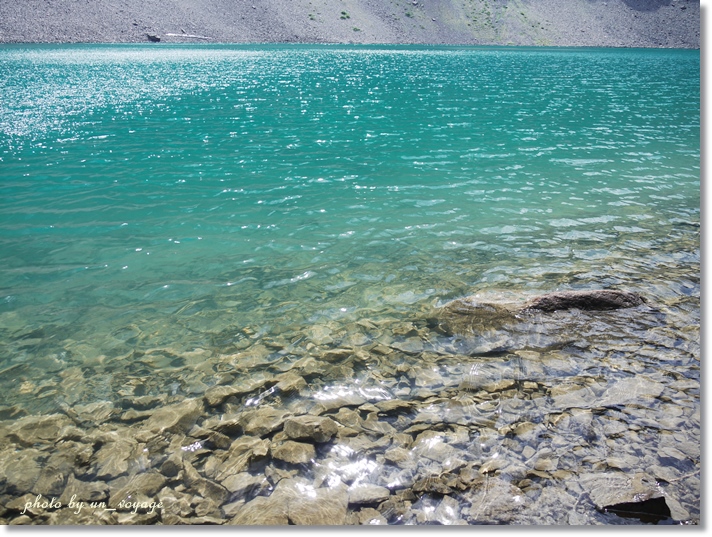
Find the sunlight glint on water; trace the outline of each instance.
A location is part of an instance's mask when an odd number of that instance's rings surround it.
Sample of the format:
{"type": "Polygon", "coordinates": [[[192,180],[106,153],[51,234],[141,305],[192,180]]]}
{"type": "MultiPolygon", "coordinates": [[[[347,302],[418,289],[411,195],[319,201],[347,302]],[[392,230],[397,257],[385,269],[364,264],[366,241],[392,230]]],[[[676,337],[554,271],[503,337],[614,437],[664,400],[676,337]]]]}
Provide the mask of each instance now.
{"type": "MultiPolygon", "coordinates": [[[[699,51],[325,46],[6,46],[0,49],[0,372],[0,405],[6,414],[53,412],[73,405],[140,395],[198,396],[230,374],[255,376],[289,370],[307,351],[378,343],[388,346],[393,340],[370,341],[369,331],[382,323],[414,321],[451,299],[474,293],[523,298],[560,289],[618,288],[637,292],[663,308],[671,326],[670,345],[691,357],[699,354],[699,51]],[[258,349],[248,361],[234,358],[244,349],[258,349]]],[[[575,355],[565,367],[511,360],[499,364],[447,363],[437,375],[465,378],[463,386],[515,376],[517,380],[586,372],[611,365],[580,365],[575,355]]],[[[403,383],[353,385],[353,379],[334,379],[312,386],[315,401],[327,401],[344,388],[371,402],[407,394],[403,383]]],[[[457,355],[458,343],[431,336],[424,343],[426,352],[457,355]]],[[[699,378],[699,370],[678,357],[668,363],[677,377],[699,378]]],[[[413,345],[405,329],[399,338],[395,345],[413,345]]],[[[389,366],[406,365],[410,349],[389,366]]]]}

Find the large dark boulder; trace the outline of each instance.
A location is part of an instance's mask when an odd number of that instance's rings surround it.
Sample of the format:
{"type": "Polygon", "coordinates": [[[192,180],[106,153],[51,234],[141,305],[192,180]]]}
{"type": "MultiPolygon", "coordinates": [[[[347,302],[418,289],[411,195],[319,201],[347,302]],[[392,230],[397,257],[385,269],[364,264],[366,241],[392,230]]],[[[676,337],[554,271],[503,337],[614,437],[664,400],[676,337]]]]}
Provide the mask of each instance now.
{"type": "MultiPolygon", "coordinates": [[[[577,341],[581,342],[602,333],[603,327],[619,326],[621,330],[631,331],[636,323],[637,316],[621,319],[616,310],[646,305],[646,300],[636,293],[616,290],[592,290],[555,292],[528,299],[508,293],[485,293],[456,299],[442,306],[428,321],[429,327],[450,339],[446,344],[452,346],[455,352],[471,355],[486,355],[509,352],[513,349],[552,349],[577,341]]],[[[649,323],[652,319],[646,315],[644,323],[649,323]]],[[[646,312],[654,311],[646,307],[646,312]]]]}
{"type": "Polygon", "coordinates": [[[616,290],[590,290],[588,291],[566,291],[549,293],[534,298],[525,303],[512,300],[511,296],[506,299],[500,299],[496,296],[470,296],[454,300],[444,305],[434,323],[436,329],[444,334],[485,333],[496,331],[539,320],[543,320],[536,314],[577,309],[585,311],[608,311],[639,306],[645,304],[645,299],[636,293],[616,290]],[[487,298],[494,299],[496,301],[487,301],[487,298]]]}
{"type": "Polygon", "coordinates": [[[639,306],[645,303],[644,298],[635,293],[616,290],[594,290],[590,291],[574,291],[556,292],[537,297],[530,302],[523,310],[536,310],[546,312],[575,309],[591,311],[606,311],[639,306]]]}

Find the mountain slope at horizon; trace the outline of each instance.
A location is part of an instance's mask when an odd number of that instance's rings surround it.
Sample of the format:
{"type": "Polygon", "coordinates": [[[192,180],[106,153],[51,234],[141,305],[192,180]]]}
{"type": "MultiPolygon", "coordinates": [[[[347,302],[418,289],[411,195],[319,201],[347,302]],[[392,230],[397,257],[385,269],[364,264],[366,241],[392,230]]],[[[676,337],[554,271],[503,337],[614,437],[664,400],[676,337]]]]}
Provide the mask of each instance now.
{"type": "Polygon", "coordinates": [[[692,0],[307,0],[167,0],[160,2],[140,0],[25,0],[21,2],[0,0],[0,43],[147,43],[150,36],[163,42],[236,43],[352,43],[375,44],[436,44],[700,48],[700,3],[692,0]]]}

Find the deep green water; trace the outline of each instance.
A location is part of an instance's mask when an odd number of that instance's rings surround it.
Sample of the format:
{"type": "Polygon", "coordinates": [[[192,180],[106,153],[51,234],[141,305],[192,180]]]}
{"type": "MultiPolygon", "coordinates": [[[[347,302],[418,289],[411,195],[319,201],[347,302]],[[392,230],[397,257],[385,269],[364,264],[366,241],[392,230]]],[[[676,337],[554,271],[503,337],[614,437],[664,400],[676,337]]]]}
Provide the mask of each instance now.
{"type": "MultiPolygon", "coordinates": [[[[692,358],[674,358],[689,378],[699,381],[700,51],[654,50],[313,46],[110,46],[3,46],[0,51],[0,407],[6,414],[48,412],[70,405],[120,399],[138,376],[145,380],[141,393],[195,396],[216,383],[226,366],[220,357],[253,341],[285,340],[297,344],[316,331],[327,336],[359,320],[410,319],[446,301],[477,292],[529,295],[561,289],[614,288],[633,290],[666,307],[676,337],[692,358]],[[137,359],[161,348],[162,362],[137,359]]],[[[264,354],[261,361],[286,370],[290,354],[283,351],[264,354]]]]}

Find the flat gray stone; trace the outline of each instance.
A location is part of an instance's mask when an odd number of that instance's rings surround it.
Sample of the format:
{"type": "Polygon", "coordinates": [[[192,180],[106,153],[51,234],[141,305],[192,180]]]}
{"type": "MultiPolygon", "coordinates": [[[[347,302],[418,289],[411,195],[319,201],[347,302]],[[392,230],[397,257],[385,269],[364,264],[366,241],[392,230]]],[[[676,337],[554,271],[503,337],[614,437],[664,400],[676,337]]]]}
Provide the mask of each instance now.
{"type": "Polygon", "coordinates": [[[219,405],[232,396],[241,396],[252,392],[259,389],[267,383],[266,379],[257,379],[245,383],[229,385],[220,385],[211,387],[206,390],[203,396],[207,405],[213,407],[219,405]]]}
{"type": "Polygon", "coordinates": [[[290,498],[288,502],[290,523],[297,525],[305,525],[309,526],[326,525],[339,526],[345,523],[347,511],[347,494],[344,486],[331,488],[318,488],[301,494],[295,497],[290,498]]]}
{"type": "Polygon", "coordinates": [[[150,471],[145,473],[141,473],[134,476],[120,486],[113,488],[110,483],[110,499],[109,506],[113,508],[119,507],[120,502],[130,503],[136,501],[138,497],[143,497],[151,501],[155,501],[157,493],[163,488],[166,483],[166,478],[161,474],[156,471],[150,471]]]}
{"type": "Polygon", "coordinates": [[[272,407],[261,407],[254,410],[249,410],[243,413],[238,420],[243,429],[244,434],[263,437],[281,428],[286,420],[290,415],[289,411],[277,409],[272,407]]]}
{"type": "Polygon", "coordinates": [[[94,502],[99,502],[108,500],[109,494],[109,486],[104,482],[99,480],[83,481],[78,479],[73,475],[69,475],[66,486],[58,500],[64,505],[68,505],[73,496],[76,502],[83,501],[87,503],[94,502]]]}
{"type": "Polygon", "coordinates": [[[182,402],[158,408],[151,416],[144,425],[145,428],[153,432],[158,432],[185,433],[193,426],[203,410],[202,401],[197,399],[189,399],[182,402]]]}
{"type": "Polygon", "coordinates": [[[291,440],[303,440],[308,439],[319,443],[328,442],[338,431],[338,424],[330,418],[319,416],[304,415],[287,419],[284,424],[284,432],[291,440]]]}
{"type": "Polygon", "coordinates": [[[26,416],[16,421],[8,430],[8,439],[19,443],[26,447],[30,447],[36,444],[41,444],[52,443],[57,441],[63,428],[74,424],[68,417],[62,414],[53,414],[46,416],[26,416]]]}
{"type": "Polygon", "coordinates": [[[467,523],[461,518],[460,509],[460,503],[450,496],[446,495],[439,504],[432,516],[433,520],[438,522],[443,525],[466,525],[467,523]]]}
{"type": "Polygon", "coordinates": [[[471,505],[470,509],[465,509],[462,513],[468,515],[464,518],[471,523],[491,523],[506,524],[512,521],[518,512],[522,511],[530,504],[530,500],[522,490],[497,476],[484,479],[467,491],[464,497],[471,505]]]}
{"type": "Polygon", "coordinates": [[[72,473],[77,462],[75,455],[71,450],[65,449],[60,449],[59,451],[55,451],[42,463],[42,467],[39,475],[32,489],[34,493],[43,495],[51,498],[59,496],[64,489],[67,478],[72,473]]]}
{"type": "Polygon", "coordinates": [[[379,503],[386,500],[390,497],[390,490],[384,487],[372,484],[360,484],[356,485],[352,485],[348,490],[348,503],[356,505],[371,504],[379,503]]]}
{"type": "Polygon", "coordinates": [[[241,473],[247,469],[253,458],[263,456],[267,454],[270,441],[261,439],[255,436],[242,436],[233,442],[225,458],[215,471],[214,476],[206,471],[209,477],[214,477],[217,482],[222,482],[230,476],[241,473]]]}
{"type": "Polygon", "coordinates": [[[620,472],[600,472],[602,473],[584,474],[579,477],[579,483],[588,494],[597,509],[602,510],[608,506],[624,503],[637,502],[660,497],[663,493],[658,489],[655,479],[643,473],[638,473],[630,475],[620,472]]]}
{"type": "Polygon", "coordinates": [[[287,479],[280,480],[272,494],[268,497],[257,497],[244,505],[237,508],[237,512],[230,522],[231,525],[342,525],[346,522],[347,504],[347,494],[345,485],[327,488],[315,488],[307,480],[299,478],[287,479]]]}
{"type": "Polygon", "coordinates": [[[215,482],[200,475],[198,471],[194,468],[190,462],[184,460],[184,483],[189,489],[203,498],[209,498],[220,504],[224,503],[229,495],[227,489],[215,482]]]}
{"type": "Polygon", "coordinates": [[[137,444],[135,441],[127,439],[118,439],[104,445],[94,454],[93,461],[97,478],[101,479],[110,480],[127,473],[129,466],[129,461],[134,460],[136,456],[137,444]]]}
{"type": "Polygon", "coordinates": [[[230,475],[220,483],[229,491],[240,497],[249,494],[254,495],[253,490],[268,486],[268,482],[264,475],[253,475],[247,472],[241,472],[241,473],[230,475]]]}
{"type": "Polygon", "coordinates": [[[626,404],[633,402],[638,402],[642,404],[649,400],[656,398],[662,394],[664,387],[662,383],[637,376],[638,377],[627,378],[617,381],[603,393],[598,404],[601,406],[614,406],[626,404]]]}
{"type": "Polygon", "coordinates": [[[288,507],[285,503],[273,500],[271,497],[258,496],[238,509],[234,517],[230,520],[229,525],[244,525],[248,526],[257,525],[263,525],[272,526],[289,524],[288,507]]]}
{"type": "Polygon", "coordinates": [[[316,458],[315,447],[311,444],[289,440],[281,444],[275,445],[273,444],[270,451],[273,458],[292,464],[305,464],[316,458]]]}
{"type": "Polygon", "coordinates": [[[417,354],[421,353],[424,349],[423,343],[421,339],[416,337],[411,337],[401,341],[392,342],[390,346],[407,354],[417,354]]]}

